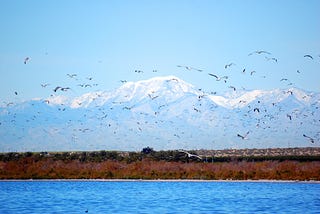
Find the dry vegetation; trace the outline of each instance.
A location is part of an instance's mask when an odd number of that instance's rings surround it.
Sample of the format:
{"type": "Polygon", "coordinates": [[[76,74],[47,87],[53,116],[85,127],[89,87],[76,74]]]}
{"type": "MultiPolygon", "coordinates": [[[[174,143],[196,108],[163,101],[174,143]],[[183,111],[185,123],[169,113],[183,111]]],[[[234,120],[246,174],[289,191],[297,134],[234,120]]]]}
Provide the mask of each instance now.
{"type": "Polygon", "coordinates": [[[236,156],[207,157],[202,160],[189,158],[183,153],[176,151],[164,151],[156,152],[151,149],[136,153],[134,152],[110,152],[106,151],[94,152],[75,152],[53,153],[6,153],[0,154],[0,179],[117,179],[208,179],[212,180],[225,179],[236,179],[241,180],[254,179],[303,180],[320,180],[320,158],[319,154],[296,156],[297,155],[256,157],[252,156],[236,156]]]}

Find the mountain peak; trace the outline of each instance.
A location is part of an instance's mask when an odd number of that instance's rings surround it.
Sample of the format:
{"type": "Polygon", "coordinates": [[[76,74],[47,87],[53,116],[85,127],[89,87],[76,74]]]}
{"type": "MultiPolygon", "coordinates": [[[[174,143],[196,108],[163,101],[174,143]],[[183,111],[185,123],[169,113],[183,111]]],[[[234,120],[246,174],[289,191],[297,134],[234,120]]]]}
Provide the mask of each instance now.
{"type": "Polygon", "coordinates": [[[108,102],[112,103],[124,103],[129,102],[134,103],[141,102],[142,100],[159,98],[163,99],[163,102],[171,102],[180,98],[188,94],[191,94],[195,96],[206,95],[213,102],[218,105],[228,109],[241,108],[256,100],[268,103],[278,103],[288,98],[296,100],[305,104],[310,104],[312,100],[316,100],[314,96],[319,97],[319,95],[315,93],[315,94],[296,88],[284,89],[262,90],[253,90],[249,91],[245,90],[239,90],[223,95],[218,95],[206,94],[198,90],[192,85],[175,76],[172,75],[168,76],[160,76],[134,82],[126,82],[117,89],[110,91],[89,92],[82,95],[71,100],[64,96],[56,96],[48,98],[50,104],[57,105],[63,103],[73,108],[88,107],[93,104],[100,106],[108,102]]]}
{"type": "MultiPolygon", "coordinates": [[[[93,103],[96,105],[102,105],[108,102],[114,103],[137,102],[141,101],[141,100],[159,97],[162,97],[168,101],[176,99],[182,96],[186,93],[192,93],[197,94],[197,90],[194,89],[194,86],[186,82],[175,76],[169,75],[171,76],[166,76],[154,77],[149,79],[132,82],[127,82],[114,91],[104,92],[95,92],[87,93],[75,98],[71,102],[71,108],[89,107],[93,103]]],[[[51,99],[55,101],[55,99],[51,99]]]]}
{"type": "Polygon", "coordinates": [[[175,76],[165,76],[132,82],[128,82],[113,91],[98,91],[87,93],[75,98],[66,97],[61,95],[53,96],[46,99],[33,100],[22,103],[7,103],[5,107],[0,109],[0,136],[4,136],[0,141],[0,148],[7,148],[14,144],[18,150],[29,148],[36,150],[100,150],[106,148],[116,150],[130,150],[140,147],[152,146],[156,149],[197,148],[224,148],[237,147],[246,148],[250,147],[317,146],[320,139],[319,127],[320,123],[320,117],[318,109],[320,108],[320,93],[308,92],[297,88],[266,90],[236,90],[224,95],[217,95],[209,94],[199,90],[175,76]],[[244,133],[249,133],[246,139],[238,138],[244,133]]]}
{"type": "Polygon", "coordinates": [[[147,90],[146,93],[153,93],[153,92],[165,89],[170,90],[174,89],[175,90],[181,90],[185,92],[192,91],[194,87],[194,86],[186,82],[175,76],[164,76],[160,77],[154,77],[150,79],[137,81],[138,82],[128,82],[123,85],[118,89],[121,90],[132,89],[134,92],[138,90],[138,88],[142,88],[147,90]]]}

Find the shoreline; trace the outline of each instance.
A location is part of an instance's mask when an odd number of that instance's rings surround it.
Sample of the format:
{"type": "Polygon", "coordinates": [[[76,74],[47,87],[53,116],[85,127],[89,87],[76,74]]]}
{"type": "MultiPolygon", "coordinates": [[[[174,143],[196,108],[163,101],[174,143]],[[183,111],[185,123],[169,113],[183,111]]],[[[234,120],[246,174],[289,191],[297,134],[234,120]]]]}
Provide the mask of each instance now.
{"type": "Polygon", "coordinates": [[[199,182],[208,183],[224,183],[222,182],[231,183],[297,183],[320,184],[320,181],[314,180],[270,180],[266,179],[252,180],[234,180],[230,179],[224,180],[211,180],[191,179],[3,179],[5,180],[0,180],[0,182],[186,182],[195,183],[199,182]]]}

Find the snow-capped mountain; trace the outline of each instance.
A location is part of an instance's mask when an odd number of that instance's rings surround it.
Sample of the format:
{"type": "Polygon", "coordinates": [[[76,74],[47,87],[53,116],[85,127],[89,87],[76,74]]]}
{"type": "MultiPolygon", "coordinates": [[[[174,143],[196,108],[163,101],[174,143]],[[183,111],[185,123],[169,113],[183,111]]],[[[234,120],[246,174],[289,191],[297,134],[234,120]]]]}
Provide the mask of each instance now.
{"type": "Polygon", "coordinates": [[[284,90],[278,89],[266,91],[261,90],[245,91],[232,91],[224,95],[218,95],[202,91],[174,76],[167,76],[132,82],[127,82],[117,89],[109,92],[103,91],[87,93],[78,97],[72,98],[61,95],[19,103],[9,103],[0,108],[0,151],[43,151],[88,150],[140,150],[144,147],[149,146],[157,150],[176,149],[182,148],[189,149],[253,148],[284,147],[319,146],[320,136],[320,93],[308,92],[294,88],[284,90]]]}

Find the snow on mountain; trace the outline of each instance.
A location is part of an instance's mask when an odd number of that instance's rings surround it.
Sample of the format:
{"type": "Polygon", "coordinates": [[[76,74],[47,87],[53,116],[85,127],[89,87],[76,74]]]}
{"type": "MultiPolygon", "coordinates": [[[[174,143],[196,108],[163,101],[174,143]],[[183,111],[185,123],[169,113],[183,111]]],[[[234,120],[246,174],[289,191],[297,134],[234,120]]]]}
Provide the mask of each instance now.
{"type": "Polygon", "coordinates": [[[164,77],[155,77],[148,80],[143,80],[135,82],[128,82],[124,84],[116,90],[111,92],[97,92],[87,93],[79,97],[72,100],[71,108],[88,107],[92,104],[97,105],[102,105],[107,102],[120,103],[135,103],[140,102],[145,99],[155,99],[159,97],[166,99],[167,102],[177,99],[187,93],[197,93],[191,84],[189,84],[178,78],[174,76],[168,76],[164,77]]]}
{"type": "Polygon", "coordinates": [[[0,149],[4,151],[21,150],[49,151],[68,150],[139,150],[146,146],[150,146],[158,150],[163,149],[198,149],[247,148],[319,146],[320,136],[320,94],[293,88],[284,90],[278,89],[265,91],[261,90],[246,91],[242,90],[233,91],[223,96],[208,94],[174,76],[167,76],[132,82],[127,82],[114,91],[95,91],[73,98],[62,96],[56,96],[19,103],[10,104],[0,107],[0,149]],[[237,135],[244,135],[250,132],[244,140],[237,135]],[[312,144],[310,137],[314,140],[312,144]]]}
{"type": "Polygon", "coordinates": [[[210,99],[212,100],[219,105],[224,107],[232,109],[233,108],[240,108],[245,106],[258,98],[267,94],[271,92],[259,90],[255,90],[253,91],[245,92],[245,91],[234,93],[233,94],[235,95],[226,97],[224,96],[217,96],[209,95],[210,99]]]}

